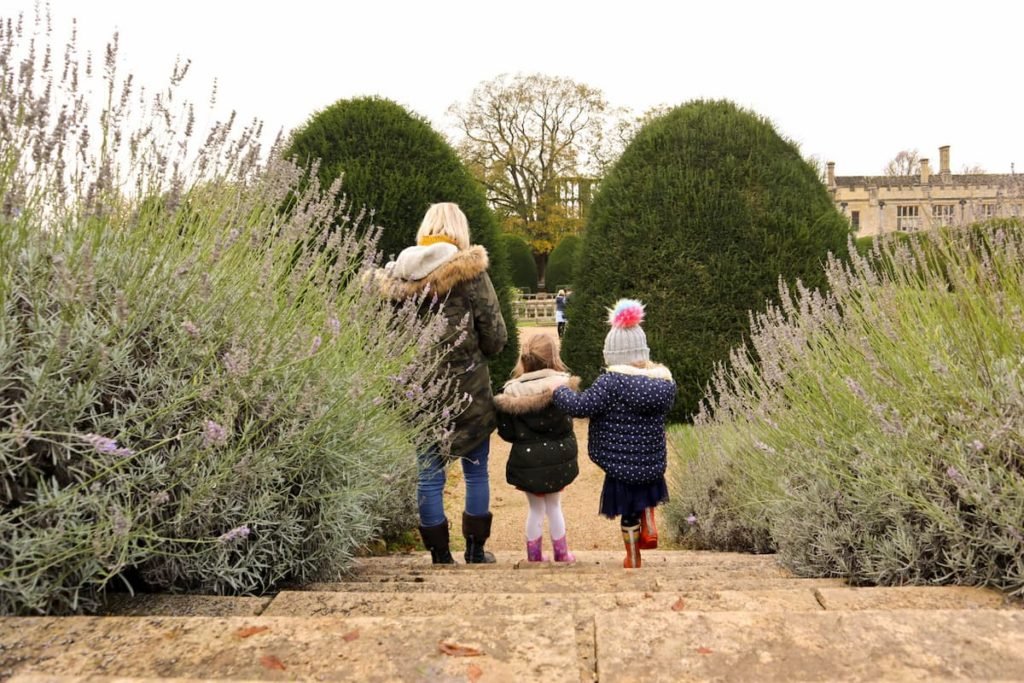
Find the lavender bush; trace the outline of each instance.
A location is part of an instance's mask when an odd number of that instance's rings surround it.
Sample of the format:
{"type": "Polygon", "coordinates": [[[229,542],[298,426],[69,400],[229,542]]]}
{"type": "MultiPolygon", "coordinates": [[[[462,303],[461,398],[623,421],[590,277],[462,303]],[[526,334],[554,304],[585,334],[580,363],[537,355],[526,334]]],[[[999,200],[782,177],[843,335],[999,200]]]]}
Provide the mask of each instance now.
{"type": "Polygon", "coordinates": [[[1024,229],[1019,225],[932,233],[911,241],[880,240],[868,256],[853,255],[850,266],[833,259],[827,265],[830,293],[782,290],[783,304],[751,319],[751,349],[734,351],[729,363],[717,371],[711,392],[693,428],[676,431],[674,522],[695,546],[778,551],[783,562],[801,576],[843,576],[864,584],[953,583],[992,585],[1019,596],[1024,593],[1024,229]]]}
{"type": "Polygon", "coordinates": [[[348,215],[341,229],[333,229],[339,187],[292,195],[301,171],[260,149],[260,123],[238,128],[234,115],[198,137],[195,109],[176,94],[187,67],[176,67],[168,89],[147,93],[119,74],[116,35],[96,71],[71,37],[61,50],[53,49],[49,16],[0,21],[0,613],[61,613],[93,610],[108,587],[235,593],[261,591],[284,579],[300,580],[337,573],[359,547],[388,528],[408,528],[414,521],[415,452],[426,444],[447,439],[446,417],[462,407],[434,377],[444,321],[417,317],[417,301],[395,310],[362,284],[360,273],[374,263],[374,239],[355,237],[368,218],[348,215]],[[103,97],[90,96],[90,83],[99,81],[103,97]]]}

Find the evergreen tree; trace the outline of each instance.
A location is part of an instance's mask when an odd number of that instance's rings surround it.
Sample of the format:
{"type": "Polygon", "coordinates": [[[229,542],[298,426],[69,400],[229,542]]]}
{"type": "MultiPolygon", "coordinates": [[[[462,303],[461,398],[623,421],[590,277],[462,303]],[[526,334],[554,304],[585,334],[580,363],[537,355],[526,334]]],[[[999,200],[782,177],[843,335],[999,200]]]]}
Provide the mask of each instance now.
{"type": "Polygon", "coordinates": [[[339,101],[314,115],[294,133],[285,154],[304,166],[319,160],[318,174],[321,185],[328,188],[339,176],[351,211],[366,209],[374,212],[373,223],[383,229],[379,246],[386,259],[413,244],[423,215],[432,203],[456,202],[468,218],[472,242],[487,248],[491,264],[489,273],[501,301],[501,309],[509,329],[509,344],[491,366],[492,380],[498,387],[509,374],[518,356],[518,341],[508,290],[510,283],[504,251],[500,245],[497,219],[487,205],[484,193],[450,146],[425,120],[391,101],[373,96],[339,101]]]}
{"type": "Polygon", "coordinates": [[[561,287],[574,284],[575,267],[581,242],[580,236],[570,235],[561,240],[552,252],[548,261],[546,287],[547,291],[555,292],[561,287]]]}
{"type": "Polygon", "coordinates": [[[512,285],[526,291],[534,293],[537,289],[537,267],[531,249],[524,239],[515,235],[507,234],[501,234],[500,239],[506,252],[512,285]]]}
{"type": "Polygon", "coordinates": [[[681,420],[695,413],[715,364],[726,359],[730,350],[744,340],[751,310],[763,310],[766,299],[777,299],[779,278],[791,284],[798,278],[813,288],[824,283],[822,264],[828,252],[845,255],[848,224],[835,209],[825,187],[793,143],[782,138],[767,120],[728,101],[696,101],[676,108],[644,125],[606,176],[589,215],[574,284],[572,323],[566,330],[563,355],[574,370],[591,380],[601,368],[606,308],[625,295],[647,303],[646,332],[653,358],[668,365],[677,380],[679,395],[673,417],[681,420]]]}

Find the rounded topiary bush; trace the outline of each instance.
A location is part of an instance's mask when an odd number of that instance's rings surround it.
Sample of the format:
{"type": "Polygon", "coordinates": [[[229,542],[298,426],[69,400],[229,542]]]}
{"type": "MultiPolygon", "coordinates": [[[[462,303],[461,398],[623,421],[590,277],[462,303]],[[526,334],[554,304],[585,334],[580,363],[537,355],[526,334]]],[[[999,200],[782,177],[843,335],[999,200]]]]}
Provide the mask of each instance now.
{"type": "Polygon", "coordinates": [[[680,390],[673,416],[678,419],[694,414],[716,363],[727,358],[730,349],[742,342],[749,326],[749,310],[763,310],[766,300],[777,298],[779,278],[791,283],[798,278],[813,288],[824,283],[822,264],[828,251],[845,254],[849,225],[835,209],[823,184],[792,142],[781,137],[767,120],[728,101],[696,101],[676,108],[644,125],[604,179],[588,218],[575,281],[572,324],[566,331],[564,355],[574,370],[591,379],[601,369],[606,307],[622,296],[636,297],[647,303],[646,331],[653,358],[670,366],[680,390]]]}
{"type": "MultiPolygon", "coordinates": [[[[501,302],[501,310],[510,329],[514,332],[514,319],[507,290],[510,283],[505,256],[498,242],[499,232],[497,220],[487,204],[484,193],[447,142],[424,120],[391,101],[373,96],[339,101],[314,115],[293,134],[285,154],[303,166],[319,161],[317,172],[321,186],[326,188],[343,176],[343,191],[350,211],[373,210],[373,223],[382,229],[379,246],[386,259],[412,244],[426,208],[436,202],[454,202],[460,206],[469,221],[472,243],[484,246],[491,257],[490,275],[501,302]]],[[[492,378],[507,378],[518,354],[518,340],[513,332],[505,349],[492,364],[492,378]]]]}
{"type": "Polygon", "coordinates": [[[538,275],[535,260],[528,244],[521,238],[515,235],[503,234],[500,239],[506,252],[512,284],[516,287],[529,292],[536,292],[538,275]]]}
{"type": "Polygon", "coordinates": [[[561,240],[549,256],[546,273],[547,291],[556,291],[560,288],[573,284],[574,280],[575,266],[581,242],[580,236],[570,235],[561,240]]]}

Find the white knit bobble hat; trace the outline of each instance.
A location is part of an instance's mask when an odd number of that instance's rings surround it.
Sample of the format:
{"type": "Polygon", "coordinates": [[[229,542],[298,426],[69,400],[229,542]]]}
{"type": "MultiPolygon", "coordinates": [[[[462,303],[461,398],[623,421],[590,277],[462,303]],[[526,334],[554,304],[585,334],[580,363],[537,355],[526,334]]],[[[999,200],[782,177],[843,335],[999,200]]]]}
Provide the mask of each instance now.
{"type": "Polygon", "coordinates": [[[620,299],[609,312],[608,321],[612,328],[606,335],[603,352],[605,362],[607,366],[649,361],[650,353],[645,334],[640,325],[644,318],[644,305],[639,301],[631,299],[620,299]]]}

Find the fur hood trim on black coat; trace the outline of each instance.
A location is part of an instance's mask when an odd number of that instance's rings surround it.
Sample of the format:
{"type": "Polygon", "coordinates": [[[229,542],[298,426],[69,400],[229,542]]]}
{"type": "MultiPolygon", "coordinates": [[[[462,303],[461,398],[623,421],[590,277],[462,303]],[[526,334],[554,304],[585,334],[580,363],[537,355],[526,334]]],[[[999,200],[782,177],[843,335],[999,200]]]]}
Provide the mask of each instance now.
{"type": "MultiPolygon", "coordinates": [[[[453,289],[460,284],[471,280],[486,272],[489,265],[489,259],[486,249],[480,245],[474,245],[465,250],[456,252],[450,259],[440,265],[420,280],[407,280],[391,275],[395,262],[389,263],[385,268],[376,270],[373,276],[384,296],[393,300],[404,300],[420,294],[429,285],[431,293],[443,298],[453,289]]],[[[415,256],[413,251],[422,247],[409,247],[399,255],[398,260],[415,256]]]]}
{"type": "Polygon", "coordinates": [[[574,391],[578,391],[581,378],[550,369],[546,369],[523,375],[506,383],[502,392],[493,398],[497,409],[508,414],[526,414],[536,412],[549,406],[552,402],[553,390],[559,386],[566,385],[574,391]]]}

